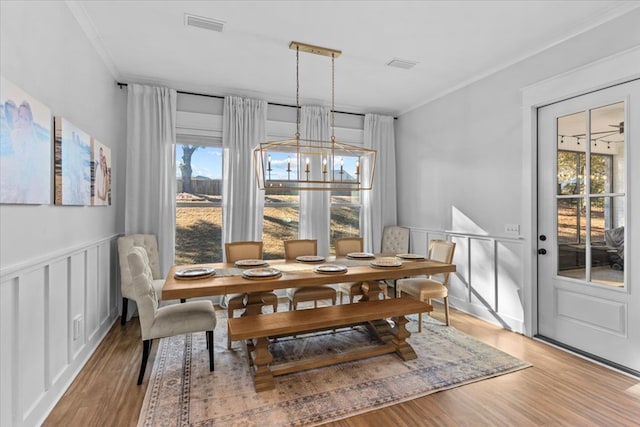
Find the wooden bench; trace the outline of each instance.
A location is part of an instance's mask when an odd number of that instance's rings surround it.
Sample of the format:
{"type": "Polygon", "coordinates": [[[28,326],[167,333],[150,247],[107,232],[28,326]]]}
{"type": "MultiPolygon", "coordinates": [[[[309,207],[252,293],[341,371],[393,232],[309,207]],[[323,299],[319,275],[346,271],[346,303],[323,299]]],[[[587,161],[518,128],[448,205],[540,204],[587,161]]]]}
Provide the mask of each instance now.
{"type": "Polygon", "coordinates": [[[426,303],[408,298],[397,298],[317,308],[265,314],[228,319],[228,333],[233,341],[246,340],[250,364],[254,371],[254,384],[257,392],[275,388],[274,376],[390,353],[396,353],[403,361],[417,358],[413,348],[405,341],[410,335],[405,326],[408,321],[405,315],[432,311],[432,306],[426,303]],[[354,349],[344,353],[323,355],[301,360],[271,365],[273,359],[269,349],[269,338],[294,335],[355,325],[364,324],[382,344],[354,349]],[[395,324],[392,329],[386,318],[393,318],[395,324]]]}

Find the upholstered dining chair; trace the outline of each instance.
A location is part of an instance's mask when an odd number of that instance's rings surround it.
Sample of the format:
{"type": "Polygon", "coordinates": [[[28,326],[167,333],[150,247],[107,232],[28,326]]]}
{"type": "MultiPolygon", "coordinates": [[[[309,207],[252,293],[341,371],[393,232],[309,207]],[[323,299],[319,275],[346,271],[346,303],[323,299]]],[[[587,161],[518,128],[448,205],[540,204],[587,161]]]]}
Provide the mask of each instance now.
{"type": "MultiPolygon", "coordinates": [[[[443,298],[446,324],[450,326],[449,313],[448,292],[449,273],[434,275],[425,278],[413,278],[401,279],[397,281],[397,298],[405,294],[416,299],[430,303],[432,298],[443,298]]],[[[429,247],[429,259],[449,263],[453,262],[454,253],[456,244],[446,240],[431,240],[429,247]]],[[[419,333],[422,329],[422,313],[419,313],[419,333]]]]}
{"type": "MultiPolygon", "coordinates": [[[[341,257],[353,252],[363,252],[363,238],[357,237],[351,237],[349,238],[341,238],[334,241],[335,251],[336,257],[341,257]]],[[[350,304],[354,302],[354,298],[359,295],[363,295],[362,286],[362,282],[349,282],[338,284],[338,290],[340,293],[340,302],[342,305],[343,294],[348,295],[350,304]]],[[[385,292],[381,289],[379,289],[381,293],[385,292]]]]}
{"type": "MultiPolygon", "coordinates": [[[[330,299],[335,306],[337,292],[332,286],[317,286],[294,288],[287,289],[287,296],[289,299],[289,310],[296,310],[299,302],[313,301],[316,308],[317,306],[317,301],[321,300],[330,299]]],[[[288,240],[284,241],[284,246],[285,258],[288,260],[295,260],[297,256],[313,255],[317,255],[317,240],[311,239],[301,239],[297,240],[288,240]]]]}
{"type": "MultiPolygon", "coordinates": [[[[410,248],[410,228],[394,225],[384,226],[381,243],[381,253],[394,255],[397,254],[408,253],[410,248]]],[[[395,286],[392,280],[385,280],[378,283],[382,286],[395,289],[395,286]]]]}
{"type": "Polygon", "coordinates": [[[409,252],[409,244],[410,232],[409,228],[400,226],[385,226],[383,230],[381,246],[381,253],[397,254],[409,252]]]}
{"type": "Polygon", "coordinates": [[[117,241],[118,247],[122,301],[121,323],[123,326],[126,322],[128,307],[128,299],[135,300],[132,277],[127,257],[129,252],[134,246],[143,248],[146,252],[148,259],[153,281],[152,283],[157,295],[158,300],[161,300],[161,292],[165,281],[161,274],[160,269],[157,240],[155,235],[149,234],[133,234],[119,237],[117,241]]]}
{"type": "MultiPolygon", "coordinates": [[[[239,260],[246,259],[263,259],[263,242],[257,241],[237,241],[239,242],[225,243],[225,248],[226,262],[233,263],[239,260]]],[[[272,292],[258,292],[250,294],[240,293],[224,295],[227,301],[227,308],[228,318],[233,318],[235,310],[240,310],[245,308],[245,298],[249,298],[260,301],[273,307],[273,311],[277,312],[278,298],[276,294],[272,292]]],[[[227,344],[227,348],[231,350],[231,340],[228,336],[227,344]]]]}
{"type": "Polygon", "coordinates": [[[171,336],[205,331],[209,356],[209,370],[214,371],[214,349],[213,334],[216,324],[216,315],[211,301],[205,300],[192,301],[162,307],[158,307],[157,294],[153,284],[153,277],[146,251],[140,247],[134,246],[127,252],[127,258],[132,278],[131,286],[138,309],[143,347],[142,359],[137,384],[142,384],[147,363],[152,344],[152,340],[171,336]]]}

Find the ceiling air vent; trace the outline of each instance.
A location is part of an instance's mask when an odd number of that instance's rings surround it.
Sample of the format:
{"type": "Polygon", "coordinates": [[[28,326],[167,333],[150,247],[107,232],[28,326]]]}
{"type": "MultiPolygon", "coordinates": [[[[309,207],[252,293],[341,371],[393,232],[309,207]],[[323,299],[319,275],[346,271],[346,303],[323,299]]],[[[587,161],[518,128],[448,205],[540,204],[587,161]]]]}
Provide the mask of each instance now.
{"type": "Polygon", "coordinates": [[[225,22],[209,18],[201,17],[189,14],[185,14],[185,25],[190,26],[197,27],[213,31],[222,32],[225,22]]]}
{"type": "Polygon", "coordinates": [[[387,65],[393,67],[404,69],[410,69],[417,65],[417,62],[395,58],[394,58],[385,65],[387,65]]]}

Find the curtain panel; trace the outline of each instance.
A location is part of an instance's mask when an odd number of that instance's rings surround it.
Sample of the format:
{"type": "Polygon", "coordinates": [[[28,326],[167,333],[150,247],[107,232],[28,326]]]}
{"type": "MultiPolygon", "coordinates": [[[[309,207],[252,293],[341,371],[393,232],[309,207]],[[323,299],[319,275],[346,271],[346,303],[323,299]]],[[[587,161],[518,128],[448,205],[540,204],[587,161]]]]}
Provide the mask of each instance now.
{"type": "Polygon", "coordinates": [[[394,117],[372,114],[366,114],[364,124],[364,147],[377,150],[377,155],[374,180],[371,190],[362,192],[363,204],[363,210],[361,218],[361,234],[364,239],[365,251],[380,252],[383,227],[389,225],[397,225],[396,169],[395,146],[394,117]]]}
{"type": "Polygon", "coordinates": [[[224,153],[224,174],[222,198],[223,214],[222,243],[251,240],[262,241],[264,190],[259,190],[255,176],[253,150],[255,146],[266,140],[267,101],[230,96],[225,98],[223,113],[223,133],[222,138],[224,153]]]}
{"type": "Polygon", "coordinates": [[[175,198],[176,188],[175,165],[176,119],[177,91],[168,88],[129,84],[127,103],[127,142],[125,208],[125,234],[141,233],[157,235],[161,270],[163,275],[167,274],[170,267],[174,262],[175,250],[175,198]]]}
{"type": "MultiPolygon", "coordinates": [[[[300,190],[299,228],[298,233],[300,239],[317,239],[317,251],[319,255],[328,255],[330,246],[330,191],[300,190]]],[[[330,115],[330,108],[321,106],[301,106],[301,122],[300,131],[302,139],[318,141],[329,141],[331,136],[330,115]]],[[[310,164],[312,173],[311,179],[321,180],[321,159],[309,159],[316,163],[310,164]]],[[[314,145],[313,141],[308,145],[314,145]]]]}

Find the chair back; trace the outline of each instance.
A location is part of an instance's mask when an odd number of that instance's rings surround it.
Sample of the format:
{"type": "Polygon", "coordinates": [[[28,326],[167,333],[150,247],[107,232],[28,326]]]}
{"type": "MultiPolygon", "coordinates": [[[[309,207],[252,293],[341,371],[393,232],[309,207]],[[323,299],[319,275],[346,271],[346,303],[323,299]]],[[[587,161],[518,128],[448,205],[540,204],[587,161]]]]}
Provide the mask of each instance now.
{"type": "Polygon", "coordinates": [[[127,257],[131,248],[136,247],[140,247],[145,250],[148,258],[148,263],[151,270],[153,279],[163,279],[160,269],[160,265],[157,241],[156,236],[151,234],[132,234],[119,237],[117,242],[119,259],[121,288],[123,297],[131,299],[135,299],[135,295],[132,289],[132,276],[127,257]]]}
{"type": "Polygon", "coordinates": [[[408,227],[394,226],[385,226],[383,230],[381,249],[381,253],[393,253],[391,254],[405,253],[409,253],[409,243],[410,231],[408,227]]]}
{"type": "Polygon", "coordinates": [[[244,259],[262,259],[263,255],[263,242],[259,241],[238,241],[240,242],[225,243],[225,250],[226,262],[231,263],[244,259]]]}
{"type": "MultiPolygon", "coordinates": [[[[453,260],[456,244],[451,241],[434,239],[430,241],[429,250],[429,259],[450,264],[453,260]]],[[[449,273],[431,275],[430,278],[441,282],[444,286],[448,286],[449,273]]]]}
{"type": "Polygon", "coordinates": [[[356,252],[363,252],[363,238],[357,237],[352,237],[350,238],[343,238],[334,240],[335,250],[336,256],[344,256],[349,253],[356,252]]]}
{"type": "Polygon", "coordinates": [[[129,251],[127,255],[127,259],[132,277],[132,287],[138,310],[142,339],[144,340],[148,338],[150,330],[154,322],[158,307],[158,301],[156,292],[153,286],[153,279],[151,270],[146,251],[140,247],[134,246],[129,251]]]}
{"type": "Polygon", "coordinates": [[[284,244],[285,258],[288,260],[294,259],[299,256],[317,255],[317,240],[313,239],[300,239],[298,240],[287,240],[283,242],[284,244]]]}

